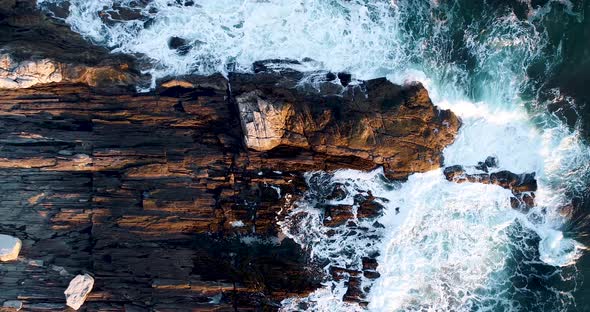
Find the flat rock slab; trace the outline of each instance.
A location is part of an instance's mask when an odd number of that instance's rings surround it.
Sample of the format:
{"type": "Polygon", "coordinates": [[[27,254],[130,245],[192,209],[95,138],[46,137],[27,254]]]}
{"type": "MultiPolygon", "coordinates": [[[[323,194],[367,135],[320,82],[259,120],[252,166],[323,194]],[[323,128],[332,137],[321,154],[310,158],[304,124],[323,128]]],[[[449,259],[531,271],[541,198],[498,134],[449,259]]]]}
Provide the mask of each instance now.
{"type": "Polygon", "coordinates": [[[4,262],[5,261],[12,261],[17,259],[21,248],[22,244],[21,240],[15,237],[7,235],[0,234],[0,261],[4,262]]]}
{"type": "Polygon", "coordinates": [[[66,297],[67,305],[73,309],[78,310],[84,303],[90,292],[91,292],[94,285],[94,280],[88,273],[83,275],[77,275],[70,283],[68,287],[64,293],[66,297]]]}
{"type": "Polygon", "coordinates": [[[22,301],[16,300],[8,300],[3,303],[2,307],[6,309],[11,310],[19,311],[22,309],[23,305],[22,301]]]}

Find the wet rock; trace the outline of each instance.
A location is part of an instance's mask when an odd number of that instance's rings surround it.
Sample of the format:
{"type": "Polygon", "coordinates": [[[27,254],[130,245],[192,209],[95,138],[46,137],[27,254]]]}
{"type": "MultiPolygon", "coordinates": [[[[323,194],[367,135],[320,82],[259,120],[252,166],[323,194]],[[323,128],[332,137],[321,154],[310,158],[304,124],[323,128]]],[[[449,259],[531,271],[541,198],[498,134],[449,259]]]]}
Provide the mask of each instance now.
{"type": "Polygon", "coordinates": [[[348,205],[330,205],[325,207],[324,225],[330,227],[335,227],[344,224],[349,220],[354,218],[354,215],[352,211],[352,206],[348,205]]]}
{"type": "Polygon", "coordinates": [[[246,147],[255,151],[266,152],[287,148],[293,151],[310,151],[316,154],[327,156],[331,163],[346,164],[352,168],[369,170],[379,165],[385,166],[386,175],[391,178],[405,178],[409,172],[422,172],[438,167],[442,158],[441,149],[452,141],[459,126],[459,120],[449,111],[441,111],[434,108],[425,89],[420,85],[398,86],[384,79],[378,79],[362,82],[357,85],[347,87],[341,95],[322,89],[322,84],[333,84],[329,82],[319,82],[319,88],[294,88],[297,84],[294,78],[258,65],[257,74],[230,74],[230,82],[240,114],[246,147]]]}
{"type": "Polygon", "coordinates": [[[269,72],[288,70],[291,70],[293,67],[302,65],[302,63],[296,60],[284,59],[272,59],[268,60],[255,61],[252,66],[254,73],[269,72]]]}
{"type": "Polygon", "coordinates": [[[363,270],[376,270],[378,266],[378,263],[376,259],[374,258],[367,257],[363,257],[362,260],[363,270]]]}
{"type": "Polygon", "coordinates": [[[537,189],[537,182],[535,177],[535,173],[529,173],[517,174],[507,171],[500,171],[488,173],[489,168],[493,168],[497,166],[497,162],[494,158],[488,157],[484,163],[480,162],[475,168],[487,173],[475,174],[468,174],[462,166],[458,165],[447,167],[442,171],[448,181],[459,183],[469,182],[473,183],[492,184],[511,190],[514,196],[510,198],[510,204],[512,208],[517,209],[525,213],[535,206],[534,193],[537,189]]]}
{"type": "Polygon", "coordinates": [[[488,156],[484,162],[479,162],[477,166],[474,167],[478,170],[479,170],[483,171],[487,173],[491,168],[496,168],[497,166],[497,159],[494,157],[488,156]]]}
{"type": "Polygon", "coordinates": [[[454,166],[449,166],[444,168],[443,173],[448,181],[453,181],[466,180],[465,175],[465,171],[463,167],[459,165],[452,165],[454,166]]]}
{"type": "Polygon", "coordinates": [[[351,276],[358,276],[362,273],[361,271],[349,269],[332,265],[329,269],[330,274],[333,278],[335,281],[339,281],[343,279],[346,279],[351,276]]]}
{"type": "Polygon", "coordinates": [[[186,39],[185,39],[173,36],[175,37],[171,37],[168,41],[168,47],[173,50],[176,50],[179,55],[186,55],[191,49],[192,48],[186,39]]]}
{"type": "Polygon", "coordinates": [[[373,271],[365,270],[367,271],[363,271],[363,276],[369,279],[376,279],[380,277],[380,273],[376,272],[377,271],[373,271]]]}
{"type": "MultiPolygon", "coordinates": [[[[89,44],[67,27],[36,16],[33,8],[23,11],[27,18],[0,23],[0,42],[14,61],[11,70],[30,61],[49,60],[61,72],[62,80],[33,84],[26,88],[0,89],[0,227],[8,234],[24,238],[28,258],[40,260],[40,265],[16,262],[1,266],[0,301],[20,299],[28,310],[64,311],[63,294],[73,272],[88,271],[96,275],[96,290],[87,296],[84,306],[90,311],[135,309],[152,310],[272,310],[286,297],[306,295],[318,288],[324,277],[310,264],[304,250],[288,238],[276,243],[280,229],[276,222],[307,189],[303,172],[344,168],[371,169],[382,164],[391,178],[403,179],[413,172],[439,167],[442,149],[453,139],[460,122],[450,111],[438,111],[421,85],[397,86],[382,78],[348,85],[346,76],[336,74],[342,85],[325,81],[324,73],[313,73],[321,83],[298,86],[302,78],[310,75],[296,70],[304,62],[286,60],[264,61],[253,64],[256,74],[231,74],[231,90],[224,76],[186,76],[160,81],[153,93],[136,93],[134,89],[141,77],[134,61],[89,44]],[[251,123],[249,116],[256,121],[252,131],[266,136],[252,138],[269,145],[259,149],[244,146],[245,130],[240,125],[251,123]],[[281,142],[276,146],[266,133],[277,132],[281,142]],[[275,122],[284,123],[286,129],[274,128],[275,122]],[[238,98],[247,102],[241,111],[238,98]],[[259,106],[259,100],[270,102],[259,106]]],[[[349,220],[353,207],[343,207],[341,221],[357,227],[349,220]]],[[[378,199],[367,202],[367,216],[380,209],[378,199]]],[[[374,270],[349,272],[356,277],[375,276],[374,270]]],[[[340,191],[334,192],[334,200],[346,195],[340,191]]],[[[330,215],[340,218],[336,208],[330,215]]]]}
{"type": "Polygon", "coordinates": [[[377,201],[377,198],[371,196],[361,203],[358,208],[357,213],[358,218],[375,218],[381,216],[384,208],[382,204],[377,201]]]}
{"type": "Polygon", "coordinates": [[[337,74],[340,81],[341,85],[345,87],[349,85],[352,80],[352,78],[351,74],[347,73],[343,73],[341,72],[337,74]]]}
{"type": "Polygon", "coordinates": [[[514,174],[514,173],[507,171],[498,171],[500,172],[490,173],[490,183],[495,184],[518,193],[527,192],[533,192],[537,190],[537,184],[535,176],[535,173],[514,174]]]}
{"type": "Polygon", "coordinates": [[[67,305],[75,310],[77,310],[83,305],[94,286],[94,280],[88,273],[83,275],[77,275],[74,279],[70,281],[68,288],[64,292],[66,299],[67,305]]]}
{"type": "Polygon", "coordinates": [[[458,183],[469,182],[475,183],[492,184],[498,185],[506,189],[511,189],[514,193],[533,192],[537,190],[537,184],[535,176],[535,173],[529,173],[517,174],[507,171],[500,171],[489,174],[488,173],[482,174],[468,174],[462,166],[457,165],[446,167],[443,172],[447,180],[458,183]]]}
{"type": "Polygon", "coordinates": [[[330,201],[341,201],[345,199],[347,195],[347,192],[345,186],[339,183],[338,183],[333,186],[333,187],[332,191],[328,197],[326,199],[330,201]]]}
{"type": "Polygon", "coordinates": [[[343,301],[348,302],[355,302],[361,304],[361,306],[366,305],[368,302],[364,299],[366,299],[366,295],[362,288],[362,280],[360,276],[351,276],[345,284],[347,288],[347,290],[343,297],[343,301]]]}
{"type": "Polygon", "coordinates": [[[528,193],[516,193],[513,195],[515,196],[510,198],[511,207],[515,209],[517,209],[524,213],[528,212],[529,210],[535,206],[535,195],[532,191],[528,193]]]}
{"type": "Polygon", "coordinates": [[[0,262],[13,261],[17,259],[21,249],[22,243],[20,239],[8,235],[0,234],[0,262]]]}
{"type": "Polygon", "coordinates": [[[23,304],[22,301],[18,300],[8,300],[3,303],[2,307],[9,310],[10,311],[19,311],[23,308],[23,304]]]}
{"type": "Polygon", "coordinates": [[[328,72],[326,75],[326,81],[333,81],[337,78],[336,74],[332,73],[333,72],[328,72]]]}

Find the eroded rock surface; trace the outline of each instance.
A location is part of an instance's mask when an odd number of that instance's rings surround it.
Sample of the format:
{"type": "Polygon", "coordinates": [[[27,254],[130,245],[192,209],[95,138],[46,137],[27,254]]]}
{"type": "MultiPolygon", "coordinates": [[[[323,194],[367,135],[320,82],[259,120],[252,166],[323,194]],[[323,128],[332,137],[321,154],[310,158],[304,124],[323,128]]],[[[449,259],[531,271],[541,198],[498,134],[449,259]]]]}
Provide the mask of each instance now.
{"type": "Polygon", "coordinates": [[[425,89],[420,85],[398,86],[383,78],[366,81],[359,81],[355,84],[345,86],[331,79],[332,73],[305,74],[293,71],[262,71],[255,74],[234,74],[229,77],[233,93],[239,109],[247,147],[256,151],[269,152],[280,149],[288,149],[294,151],[311,151],[316,154],[321,154],[340,162],[356,163],[361,169],[370,169],[376,165],[383,165],[387,176],[393,178],[402,178],[413,172],[423,172],[439,167],[442,160],[442,149],[452,142],[459,126],[459,121],[450,111],[437,109],[431,102],[425,89]],[[312,82],[300,86],[302,80],[312,82]]]}
{"type": "Polygon", "coordinates": [[[94,280],[88,273],[83,275],[78,275],[73,279],[70,282],[67,289],[63,292],[66,298],[67,305],[77,311],[84,303],[86,299],[92,290],[94,285],[94,280]]]}
{"type": "MultiPolygon", "coordinates": [[[[0,207],[4,214],[0,221],[0,230],[25,238],[22,249],[28,258],[43,260],[45,266],[55,265],[73,273],[83,270],[95,273],[96,285],[84,306],[94,311],[116,306],[132,305],[144,308],[176,307],[181,309],[215,307],[272,307],[285,297],[304,294],[316,288],[322,276],[307,265],[305,253],[291,240],[278,241],[277,213],[294,201],[306,188],[302,174],[307,171],[342,168],[371,169],[382,164],[369,157],[363,158],[347,150],[351,143],[324,150],[313,148],[323,140],[320,132],[306,138],[307,145],[299,146],[284,144],[265,151],[250,150],[245,146],[238,107],[225,79],[219,75],[208,77],[185,77],[177,81],[163,82],[157,93],[145,94],[128,93],[109,95],[87,86],[64,83],[0,91],[0,207]],[[261,242],[269,239],[277,241],[269,246],[261,242]],[[208,303],[219,296],[219,304],[208,303]]],[[[394,177],[402,178],[413,170],[426,170],[434,167],[441,151],[407,143],[408,150],[395,147],[399,153],[389,158],[394,177]],[[403,159],[417,150],[436,159],[403,159]],[[416,164],[403,171],[403,163],[416,164]]],[[[22,298],[25,306],[57,301],[31,296],[37,293],[52,293],[59,290],[41,290],[38,284],[18,285],[8,281],[0,287],[0,300],[22,298]]],[[[404,120],[407,133],[414,126],[418,134],[429,126],[424,120],[404,120]]],[[[417,108],[393,107],[394,112],[415,109],[431,114],[439,113],[433,105],[417,108]]],[[[9,274],[19,276],[14,281],[31,278],[25,267],[9,274]]],[[[430,116],[442,125],[448,112],[430,116]]],[[[441,127],[440,131],[451,138],[456,128],[441,127]]],[[[282,80],[282,73],[273,73],[272,79],[282,80]]],[[[367,204],[367,216],[374,215],[373,208],[367,204]]],[[[235,79],[232,88],[244,90],[235,79]]],[[[355,111],[345,112],[356,121],[355,111]]],[[[420,92],[421,86],[413,86],[412,92],[420,92]]],[[[266,84],[272,75],[265,74],[266,84]]],[[[403,88],[387,84],[397,90],[403,88]]]]}
{"type": "MultiPolygon", "coordinates": [[[[347,168],[368,170],[383,165],[389,178],[403,179],[412,172],[425,171],[440,166],[442,148],[452,141],[460,123],[452,113],[434,108],[421,84],[401,87],[384,80],[355,81],[345,73],[303,73],[268,62],[256,63],[253,74],[232,74],[229,81],[220,75],[179,77],[159,82],[153,93],[135,93],[139,68],[129,57],[108,54],[104,49],[93,47],[59,23],[44,17],[29,6],[31,1],[14,1],[0,10],[0,43],[11,58],[3,73],[17,84],[27,76],[18,74],[19,65],[30,73],[44,73],[21,86],[0,89],[0,232],[22,238],[22,254],[29,260],[0,264],[0,301],[20,300],[25,310],[62,311],[67,308],[64,292],[74,274],[92,272],[96,284],[81,308],[90,311],[221,311],[275,310],[285,297],[306,295],[317,288],[324,277],[308,260],[306,253],[290,239],[279,239],[278,219],[306,189],[303,172],[347,168]],[[47,74],[55,68],[62,78],[47,74]]],[[[358,213],[369,219],[379,215],[381,208],[368,193],[358,213]]],[[[327,207],[335,223],[339,222],[338,214],[347,215],[347,208],[327,207]]],[[[354,274],[376,275],[373,267],[354,274]]],[[[350,299],[358,298],[352,278],[350,299]]],[[[124,17],[107,12],[111,19],[124,17]]]]}
{"type": "Polygon", "coordinates": [[[537,187],[537,182],[535,177],[535,173],[528,173],[516,174],[509,171],[503,170],[489,173],[490,170],[496,167],[495,162],[489,157],[485,162],[481,162],[474,168],[483,172],[481,173],[467,173],[465,169],[459,165],[451,166],[444,168],[444,174],[447,180],[458,183],[462,183],[466,182],[498,185],[503,188],[511,190],[514,196],[511,199],[511,206],[525,211],[535,206],[534,198],[537,187]]]}

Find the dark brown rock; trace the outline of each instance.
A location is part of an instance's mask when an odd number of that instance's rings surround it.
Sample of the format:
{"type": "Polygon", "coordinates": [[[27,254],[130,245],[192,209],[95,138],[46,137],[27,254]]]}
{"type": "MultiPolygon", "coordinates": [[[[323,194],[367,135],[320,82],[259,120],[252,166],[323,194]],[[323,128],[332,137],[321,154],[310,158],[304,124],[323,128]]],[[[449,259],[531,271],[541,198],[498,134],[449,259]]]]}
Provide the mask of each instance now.
{"type": "MultiPolygon", "coordinates": [[[[256,62],[254,74],[231,74],[230,83],[219,74],[208,77],[188,76],[158,82],[158,88],[150,93],[135,93],[134,88],[143,81],[136,60],[92,46],[62,24],[35,11],[32,1],[7,2],[0,12],[0,42],[16,64],[48,62],[58,69],[62,79],[40,80],[26,88],[0,89],[0,232],[22,238],[25,261],[0,267],[0,301],[20,299],[26,310],[64,311],[63,291],[72,275],[90,271],[97,282],[83,309],[90,311],[164,311],[275,310],[282,298],[305,295],[317,288],[323,276],[308,260],[304,251],[290,239],[278,240],[277,214],[306,191],[303,172],[343,168],[370,169],[383,165],[389,177],[403,180],[409,174],[439,167],[442,149],[453,140],[460,123],[452,113],[435,108],[422,85],[398,86],[383,79],[350,83],[351,77],[340,73],[330,82],[325,74],[318,86],[295,87],[306,74],[292,70],[276,70],[275,61],[256,62]],[[262,122],[271,121],[268,128],[283,125],[277,136],[261,136],[249,126],[258,114],[264,114],[262,122]],[[256,239],[271,239],[276,243],[259,243],[256,239]]],[[[345,300],[363,301],[365,290],[359,288],[361,277],[375,278],[376,272],[372,265],[358,272],[344,268],[349,287],[345,300]]],[[[377,217],[383,207],[369,194],[355,201],[361,218],[377,217]]],[[[350,207],[328,207],[333,222],[348,222],[350,207]]],[[[105,12],[112,21],[139,18],[135,11],[105,12]]],[[[342,190],[333,192],[334,200],[347,196],[342,190]]],[[[296,61],[280,61],[291,66],[296,61]]]]}
{"type": "Polygon", "coordinates": [[[510,203],[512,208],[526,212],[531,208],[535,206],[534,193],[537,189],[537,182],[535,177],[535,173],[529,173],[517,174],[507,171],[500,171],[488,173],[489,168],[496,167],[496,160],[489,157],[485,162],[480,162],[475,168],[486,173],[468,174],[462,166],[458,165],[446,167],[443,172],[447,180],[458,183],[462,183],[466,182],[488,184],[494,184],[502,187],[511,190],[514,196],[510,198],[510,203]]]}
{"type": "Polygon", "coordinates": [[[171,37],[168,41],[168,46],[170,49],[177,50],[178,55],[186,55],[190,51],[191,47],[188,43],[187,40],[179,37],[171,37]]]}
{"type": "Polygon", "coordinates": [[[245,135],[246,146],[250,149],[261,152],[271,152],[286,148],[293,154],[311,152],[328,160],[324,165],[324,169],[347,167],[367,170],[379,165],[384,166],[387,177],[402,179],[412,172],[423,172],[439,167],[442,159],[442,148],[452,142],[459,126],[459,120],[449,111],[441,111],[433,106],[425,89],[419,84],[401,87],[381,78],[343,87],[327,81],[315,86],[296,87],[302,75],[293,71],[279,72],[268,69],[269,65],[258,65],[257,75],[235,74],[230,75],[230,82],[240,114],[245,135]]]}
{"type": "Polygon", "coordinates": [[[537,190],[537,184],[535,176],[535,173],[529,173],[517,174],[507,171],[502,171],[494,172],[490,174],[486,173],[478,174],[467,174],[462,166],[457,165],[444,168],[444,174],[447,180],[459,183],[470,182],[488,184],[494,184],[513,191],[514,193],[533,192],[537,190]]]}

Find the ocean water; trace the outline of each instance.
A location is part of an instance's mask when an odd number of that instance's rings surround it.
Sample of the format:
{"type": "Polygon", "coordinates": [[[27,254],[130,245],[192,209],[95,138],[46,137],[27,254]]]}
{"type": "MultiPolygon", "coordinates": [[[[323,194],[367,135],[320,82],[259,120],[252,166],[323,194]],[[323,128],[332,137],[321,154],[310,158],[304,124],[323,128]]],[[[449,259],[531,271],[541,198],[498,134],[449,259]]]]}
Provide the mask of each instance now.
{"type": "MultiPolygon", "coordinates": [[[[380,279],[362,281],[368,306],[343,302],[344,281],[327,280],[324,286],[306,298],[285,299],[282,310],[341,311],[563,311],[590,310],[584,298],[584,274],[588,265],[579,263],[585,252],[587,223],[566,208],[587,195],[590,170],[590,151],[584,141],[583,96],[562,83],[565,68],[589,57],[576,51],[589,45],[572,43],[572,37],[587,38],[589,1],[547,0],[447,0],[249,0],[195,0],[70,0],[65,21],[88,39],[116,51],[137,55],[150,65],[145,68],[155,79],[170,75],[240,71],[249,71],[253,61],[274,58],[313,59],[308,68],[351,72],[357,80],[384,76],[397,83],[420,81],[426,86],[435,105],[455,112],[464,122],[455,142],[444,150],[445,165],[473,166],[490,155],[497,158],[500,169],[518,173],[535,172],[539,185],[534,208],[525,213],[510,208],[510,192],[497,186],[468,183],[457,184],[446,181],[441,170],[411,175],[406,183],[386,181],[379,169],[372,172],[345,170],[332,173],[314,172],[306,174],[311,189],[280,224],[285,234],[309,250],[316,261],[330,265],[360,269],[362,256],[378,257],[380,279]],[[346,186],[349,195],[341,203],[353,203],[354,195],[372,192],[386,209],[378,220],[354,220],[357,226],[323,227],[323,212],[317,208],[322,194],[336,183],[346,186]],[[185,39],[187,47],[182,51],[168,48],[171,36],[185,39]]],[[[47,9],[66,3],[62,0],[38,0],[40,7],[47,9]]]]}

